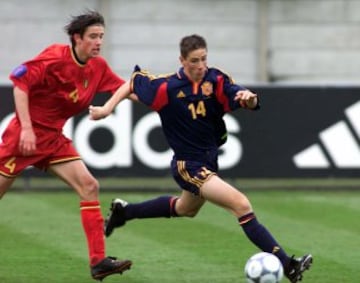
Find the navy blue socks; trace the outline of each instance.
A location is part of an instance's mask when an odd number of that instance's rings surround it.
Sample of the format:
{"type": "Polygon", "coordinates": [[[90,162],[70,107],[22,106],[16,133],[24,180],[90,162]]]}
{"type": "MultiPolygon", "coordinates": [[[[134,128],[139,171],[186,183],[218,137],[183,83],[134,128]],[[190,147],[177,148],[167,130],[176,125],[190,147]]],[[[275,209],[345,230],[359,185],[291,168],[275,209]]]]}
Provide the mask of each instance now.
{"type": "Polygon", "coordinates": [[[169,218],[170,217],[174,217],[178,216],[175,210],[175,204],[178,198],[170,196],[160,196],[160,197],[139,203],[132,204],[130,203],[126,206],[125,211],[125,216],[126,220],[130,220],[136,218],[152,218],[165,217],[169,218]]]}
{"type": "Polygon", "coordinates": [[[287,266],[289,261],[290,260],[288,256],[285,252],[276,241],[270,233],[263,225],[258,222],[254,213],[248,213],[238,219],[239,223],[243,229],[248,238],[260,249],[265,252],[272,253],[278,257],[284,266],[287,266]]]}

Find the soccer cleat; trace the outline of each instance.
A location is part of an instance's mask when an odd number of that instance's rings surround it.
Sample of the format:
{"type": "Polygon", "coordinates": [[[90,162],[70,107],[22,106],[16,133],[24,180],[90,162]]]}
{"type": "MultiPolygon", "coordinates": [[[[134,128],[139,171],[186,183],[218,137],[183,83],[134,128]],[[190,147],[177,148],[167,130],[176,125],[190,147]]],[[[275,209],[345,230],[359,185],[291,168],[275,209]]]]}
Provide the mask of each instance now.
{"type": "Polygon", "coordinates": [[[113,199],[110,206],[110,211],[104,222],[104,234],[108,237],[109,237],[115,228],[123,226],[126,222],[125,215],[125,208],[128,204],[127,202],[121,199],[117,198],[118,199],[113,199]]]}
{"type": "Polygon", "coordinates": [[[302,275],[305,270],[309,269],[313,261],[312,255],[310,254],[304,256],[299,258],[294,258],[294,256],[292,256],[288,265],[284,270],[285,276],[289,279],[291,283],[295,283],[301,281],[303,276],[304,275],[302,275]]]}
{"type": "Polygon", "coordinates": [[[131,268],[132,262],[129,260],[121,260],[123,261],[118,260],[114,257],[106,257],[101,261],[97,264],[91,267],[91,274],[93,279],[101,281],[106,277],[113,274],[117,273],[121,274],[125,271],[131,268]]]}

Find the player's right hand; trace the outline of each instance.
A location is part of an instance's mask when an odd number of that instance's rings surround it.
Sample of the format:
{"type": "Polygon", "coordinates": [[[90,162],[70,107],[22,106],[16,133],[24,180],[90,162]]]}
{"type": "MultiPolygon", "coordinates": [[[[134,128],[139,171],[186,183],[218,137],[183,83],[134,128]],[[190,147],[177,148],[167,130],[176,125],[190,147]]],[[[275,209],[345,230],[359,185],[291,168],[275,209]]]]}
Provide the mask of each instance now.
{"type": "Polygon", "coordinates": [[[237,92],[234,99],[235,101],[239,101],[240,105],[244,108],[248,108],[252,109],[256,107],[258,103],[258,101],[257,94],[254,93],[249,90],[241,90],[237,92]]]}
{"type": "Polygon", "coordinates": [[[107,111],[106,111],[104,106],[96,106],[90,105],[88,109],[89,109],[89,115],[91,120],[99,120],[104,118],[108,115],[107,111]]]}

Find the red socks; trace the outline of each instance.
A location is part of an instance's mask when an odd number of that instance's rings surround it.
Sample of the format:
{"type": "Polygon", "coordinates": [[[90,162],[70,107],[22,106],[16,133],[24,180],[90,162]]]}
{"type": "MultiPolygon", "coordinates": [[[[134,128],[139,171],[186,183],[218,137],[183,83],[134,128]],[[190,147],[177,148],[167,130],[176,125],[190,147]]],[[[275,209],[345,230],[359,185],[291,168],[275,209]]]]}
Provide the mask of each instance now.
{"type": "Polygon", "coordinates": [[[96,264],[105,258],[105,244],[103,228],[104,228],[104,220],[101,213],[100,205],[99,201],[81,201],[80,204],[81,219],[84,231],[87,239],[89,255],[90,263],[91,267],[96,264]]]}

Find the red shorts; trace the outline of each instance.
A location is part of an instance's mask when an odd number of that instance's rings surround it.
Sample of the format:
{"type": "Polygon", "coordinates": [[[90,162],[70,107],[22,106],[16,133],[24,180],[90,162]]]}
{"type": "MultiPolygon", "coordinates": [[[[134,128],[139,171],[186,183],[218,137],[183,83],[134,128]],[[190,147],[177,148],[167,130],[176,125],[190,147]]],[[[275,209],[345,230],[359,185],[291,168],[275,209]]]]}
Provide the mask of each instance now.
{"type": "Polygon", "coordinates": [[[2,138],[2,142],[0,145],[0,174],[7,177],[15,177],[29,166],[34,166],[42,170],[46,170],[51,165],[68,161],[80,159],[80,157],[73,145],[72,141],[64,136],[61,131],[51,130],[39,127],[34,127],[34,131],[37,138],[37,150],[32,156],[23,156],[19,151],[19,140],[21,128],[16,118],[10,122],[10,123],[4,132],[2,138]]]}

